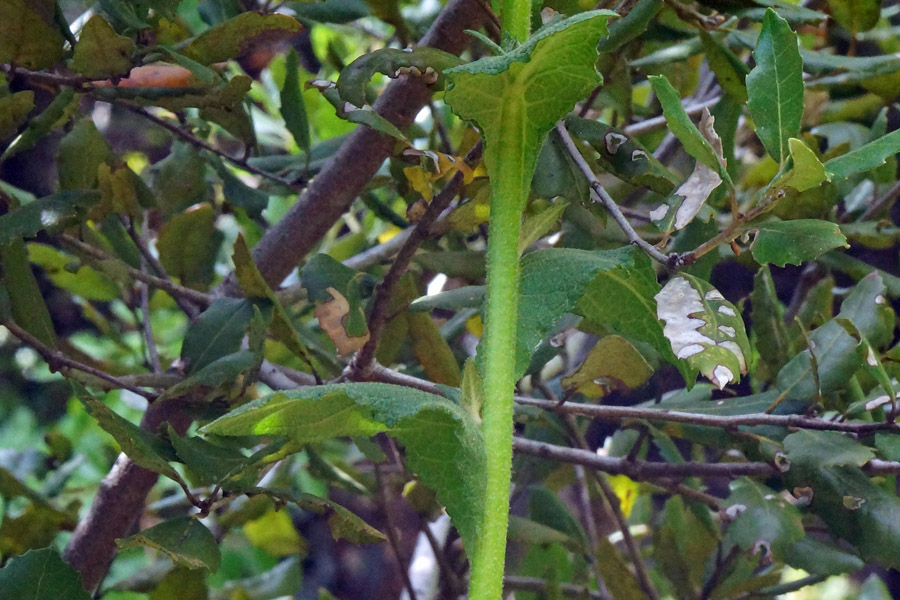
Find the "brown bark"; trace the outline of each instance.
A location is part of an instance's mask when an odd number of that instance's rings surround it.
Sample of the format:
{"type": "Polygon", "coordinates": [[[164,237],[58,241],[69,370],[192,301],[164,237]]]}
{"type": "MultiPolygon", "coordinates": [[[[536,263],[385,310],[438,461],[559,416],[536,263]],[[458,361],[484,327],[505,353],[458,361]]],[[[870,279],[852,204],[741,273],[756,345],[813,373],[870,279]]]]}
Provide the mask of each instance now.
{"type": "MultiPolygon", "coordinates": [[[[394,149],[395,139],[360,125],[332,159],[302,193],[296,203],[282,219],[266,233],[254,249],[254,260],[270,286],[277,287],[304,256],[308,254],[346,210],[394,149]]],[[[459,55],[470,40],[464,29],[478,29],[488,16],[483,4],[477,0],[452,0],[419,43],[459,55]]],[[[400,129],[408,127],[431,96],[431,91],[419,78],[403,76],[389,85],[372,107],[400,129]]],[[[232,277],[226,285],[226,291],[234,292],[232,277]]]]}

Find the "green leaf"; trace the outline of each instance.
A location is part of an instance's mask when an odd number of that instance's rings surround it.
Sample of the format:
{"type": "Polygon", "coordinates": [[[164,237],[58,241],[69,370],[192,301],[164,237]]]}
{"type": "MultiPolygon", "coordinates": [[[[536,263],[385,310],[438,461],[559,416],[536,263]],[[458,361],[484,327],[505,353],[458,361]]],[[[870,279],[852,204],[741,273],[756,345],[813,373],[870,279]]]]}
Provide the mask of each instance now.
{"type": "Polygon", "coordinates": [[[519,253],[521,254],[530,246],[553,231],[559,229],[560,220],[565,210],[568,206],[568,203],[564,201],[558,201],[548,206],[539,212],[525,219],[520,233],[519,246],[519,253]]]}
{"type": "Polygon", "coordinates": [[[318,89],[322,95],[334,108],[338,117],[352,123],[362,124],[378,132],[406,142],[406,136],[391,122],[373,110],[370,106],[358,107],[342,99],[334,83],[324,80],[313,80],[306,85],[318,89]]]}
{"type": "MultiPolygon", "coordinates": [[[[0,270],[3,276],[0,280],[0,313],[4,319],[10,317],[24,329],[51,348],[57,345],[56,336],[52,320],[41,290],[35,277],[28,259],[25,243],[20,239],[15,239],[4,245],[0,244],[0,270]],[[8,307],[3,307],[4,295],[8,301],[8,307]],[[1,314],[8,309],[9,315],[1,314]]],[[[0,217],[1,224],[4,217],[0,217]]]]}
{"type": "Polygon", "coordinates": [[[750,348],[742,318],[734,305],[726,300],[719,291],[707,282],[686,274],[680,274],[668,281],[656,297],[658,318],[665,322],[664,333],[677,357],[686,361],[721,389],[731,382],[737,382],[742,374],[747,374],[747,359],[750,355],[750,348]]]}
{"type": "Polygon", "coordinates": [[[749,97],[747,107],[756,124],[756,133],[768,153],[776,162],[783,163],[789,153],[788,139],[798,136],[802,119],[804,86],[802,78],[803,65],[798,48],[797,37],[786,21],[770,8],[766,10],[762,29],[754,53],[756,66],[746,78],[749,97]]]}
{"type": "Polygon", "coordinates": [[[254,219],[259,218],[267,207],[270,199],[269,194],[262,190],[248,186],[239,178],[218,158],[211,158],[209,162],[223,181],[223,194],[226,200],[231,204],[242,208],[246,211],[248,216],[254,219]]]}
{"type": "Polygon", "coordinates": [[[721,87],[733,99],[740,104],[746,103],[748,99],[748,94],[744,79],[748,76],[749,70],[742,60],[726,45],[720,40],[710,35],[706,31],[701,30],[700,37],[709,67],[715,73],[721,87]]]}
{"type": "Polygon", "coordinates": [[[91,596],[83,587],[80,575],[60,558],[58,551],[54,548],[44,548],[39,550],[32,550],[21,556],[13,557],[0,572],[0,589],[9,597],[19,600],[89,600],[91,596]]]}
{"type": "Polygon", "coordinates": [[[308,365],[312,364],[304,343],[300,338],[290,316],[278,300],[254,262],[242,232],[235,241],[232,258],[235,265],[235,275],[241,288],[248,297],[267,300],[273,306],[273,313],[270,328],[274,337],[285,345],[308,365]]]}
{"type": "Polygon", "coordinates": [[[580,171],[555,130],[551,130],[541,149],[532,181],[533,192],[540,198],[551,199],[560,196],[572,201],[586,202],[589,198],[590,190],[587,180],[580,171]]]}
{"type": "Polygon", "coordinates": [[[309,300],[319,303],[328,303],[333,301],[334,297],[329,288],[333,289],[346,299],[349,305],[343,327],[349,337],[362,337],[368,334],[365,311],[362,299],[367,290],[364,285],[364,275],[344,265],[327,254],[320,253],[312,256],[301,269],[301,275],[304,288],[308,291],[309,300]]]}
{"type": "MultiPolygon", "coordinates": [[[[694,598],[697,590],[702,588],[704,571],[707,559],[716,546],[718,532],[709,526],[698,517],[697,511],[685,506],[681,496],[673,496],[666,501],[663,511],[664,521],[654,528],[653,534],[654,548],[654,558],[659,564],[661,570],[673,585],[679,598],[694,598]]],[[[645,598],[644,593],[634,598],[645,598]]]]}
{"type": "Polygon", "coordinates": [[[531,355],[561,317],[568,312],[576,312],[597,323],[608,325],[623,334],[665,348],[667,347],[653,304],[653,295],[659,288],[648,258],[636,248],[627,247],[622,249],[591,252],[573,249],[547,249],[529,253],[522,259],[522,274],[516,356],[516,373],[521,374],[529,364],[531,355]],[[611,307],[606,300],[611,297],[621,298],[621,302],[611,307]]]}
{"type": "Polygon", "coordinates": [[[460,117],[476,122],[481,129],[485,140],[484,160],[489,173],[497,178],[499,157],[503,146],[523,148],[517,189],[528,190],[539,150],[547,133],[559,119],[571,110],[575,102],[589,93],[601,80],[594,67],[597,43],[606,33],[606,21],[615,14],[608,11],[590,11],[547,25],[515,50],[500,56],[484,58],[446,71],[449,84],[444,99],[460,117]]]}
{"type": "Polygon", "coordinates": [[[36,200],[0,216],[0,245],[8,244],[18,238],[35,236],[40,231],[68,226],[83,210],[97,202],[100,198],[99,192],[81,190],[60,192],[36,200]]]}
{"type": "Polygon", "coordinates": [[[648,77],[660,103],[670,131],[682,144],[686,152],[714,171],[731,186],[733,185],[721,158],[721,151],[717,152],[711,143],[692,122],[683,108],[679,94],[664,75],[648,77]]]}
{"type": "Polygon", "coordinates": [[[141,428],[120,416],[106,406],[80,385],[74,383],[76,394],[88,413],[96,419],[101,428],[112,436],[126,455],[137,465],[166,476],[184,486],[183,480],[168,461],[174,459],[174,452],[164,441],[152,433],[141,428]]]}
{"type": "Polygon", "coordinates": [[[175,567],[164,576],[155,587],[148,600],[207,600],[209,594],[206,582],[206,572],[199,570],[193,570],[180,567],[175,567]]]}
{"type": "Polygon", "coordinates": [[[529,515],[533,521],[565,534],[569,538],[575,541],[582,552],[587,552],[590,546],[584,529],[566,505],[559,497],[544,486],[537,486],[531,489],[529,497],[529,515]]]}
{"type": "Polygon", "coordinates": [[[116,540],[120,551],[143,546],[157,550],[165,554],[176,564],[192,569],[206,568],[211,572],[216,572],[222,559],[218,545],[212,534],[199,520],[189,517],[182,517],[165,521],[124,539],[116,540]]]}
{"type": "Polygon", "coordinates": [[[53,5],[47,0],[3,0],[0,4],[0,63],[10,63],[33,70],[38,70],[54,66],[63,56],[63,39],[58,29],[51,24],[49,18],[45,20],[42,15],[53,16],[53,5]]]}
{"type": "MultiPolygon", "coordinates": [[[[461,372],[453,351],[430,315],[419,312],[406,312],[404,316],[406,320],[413,353],[421,364],[429,380],[438,384],[454,387],[460,386],[461,372]]],[[[420,294],[413,278],[410,274],[405,274],[397,286],[392,301],[401,303],[405,307],[420,294]]]]}
{"type": "MultiPolygon", "coordinates": [[[[828,393],[843,387],[854,373],[864,364],[864,348],[833,318],[810,334],[818,367],[818,378],[814,373],[809,348],[793,357],[779,372],[776,379],[776,386],[782,397],[789,400],[812,401],[821,393],[828,393]],[[815,388],[817,379],[822,390],[815,388]]],[[[860,332],[878,348],[891,333],[893,314],[885,298],[885,288],[880,276],[874,273],[865,277],[853,290],[843,302],[839,316],[851,320],[860,332]]]]}
{"type": "Polygon", "coordinates": [[[65,190],[81,190],[94,188],[97,183],[97,174],[99,166],[109,161],[112,157],[112,151],[104,136],[98,131],[92,119],[84,118],[76,122],[72,129],[60,140],[57,152],[57,168],[59,175],[60,189],[65,190]]]}
{"type": "Polygon", "coordinates": [[[853,465],[862,466],[874,457],[872,450],[846,435],[835,431],[823,431],[801,430],[790,434],[784,438],[783,443],[786,455],[790,459],[791,463],[805,469],[816,469],[828,466],[853,465]]]}
{"type": "Polygon", "coordinates": [[[797,542],[790,548],[786,550],[784,558],[785,562],[794,568],[803,570],[811,574],[836,575],[853,572],[863,568],[866,563],[856,554],[807,534],[804,538],[797,542]]]}
{"type": "Polygon", "coordinates": [[[82,30],[80,39],[75,48],[73,64],[74,69],[80,74],[93,79],[101,79],[126,74],[132,67],[131,56],[135,49],[135,45],[131,38],[118,35],[103,17],[95,15],[88,20],[82,30]]]}
{"type": "Polygon", "coordinates": [[[249,350],[242,350],[218,358],[198,369],[193,369],[188,377],[166,390],[165,394],[159,398],[165,399],[179,396],[199,387],[218,388],[222,386],[230,386],[236,383],[239,377],[247,371],[258,366],[261,358],[257,353],[249,350]]]}
{"type": "Polygon", "coordinates": [[[292,17],[282,14],[262,14],[254,12],[247,12],[209,29],[182,48],[181,53],[193,60],[205,65],[226,61],[237,57],[254,46],[259,40],[287,39],[301,30],[302,26],[292,17]]]}
{"type": "Polygon", "coordinates": [[[210,195],[209,187],[206,181],[206,162],[191,145],[181,142],[175,142],[172,146],[170,155],[159,163],[159,169],[153,182],[153,190],[156,196],[158,204],[163,210],[167,216],[178,214],[194,204],[206,200],[210,195]]]}
{"type": "Polygon", "coordinates": [[[12,136],[17,132],[19,128],[26,120],[29,114],[34,109],[34,92],[27,90],[12,94],[8,96],[0,98],[0,141],[12,136]]]}
{"type": "Polygon", "coordinates": [[[419,312],[430,311],[436,308],[444,308],[456,311],[467,308],[479,308],[483,303],[486,290],[485,286],[465,286],[435,294],[421,297],[412,302],[409,308],[411,312],[419,312]]]}
{"type": "Polygon", "coordinates": [[[754,554],[761,552],[765,558],[771,549],[777,559],[782,559],[795,543],[804,538],[804,531],[799,512],[794,506],[768,488],[743,477],[731,484],[732,490],[726,501],[727,505],[726,514],[736,516],[728,527],[726,538],[739,546],[742,550],[749,550],[754,554]]]}
{"type": "Polygon", "coordinates": [[[323,517],[327,516],[327,522],[335,540],[344,539],[353,544],[366,544],[377,543],[385,541],[385,536],[358,516],[343,506],[333,501],[310,494],[286,490],[273,490],[257,488],[256,491],[260,492],[284,502],[291,502],[303,510],[311,512],[323,517]]]}
{"type": "Polygon", "coordinates": [[[280,94],[281,106],[281,113],[288,130],[292,135],[299,148],[308,154],[310,150],[310,128],[300,80],[299,63],[299,57],[296,50],[292,49],[287,56],[285,64],[285,80],[280,94]]]}
{"type": "Polygon", "coordinates": [[[433,89],[443,89],[443,71],[464,63],[459,57],[435,48],[420,46],[409,49],[385,48],[368,53],[355,60],[342,70],[337,82],[337,89],[341,98],[360,108],[366,104],[366,88],[374,73],[381,73],[390,77],[398,77],[404,73],[419,77],[433,89]]]}
{"type": "Polygon", "coordinates": [[[854,37],[861,32],[871,30],[878,24],[881,14],[881,3],[877,0],[828,0],[832,18],[851,33],[854,37]]]}
{"type": "Polygon", "coordinates": [[[754,286],[751,298],[752,309],[751,324],[755,347],[762,362],[767,367],[769,378],[773,377],[784,365],[790,357],[792,344],[787,328],[784,322],[784,308],[778,299],[770,269],[765,265],[759,269],[754,277],[754,286]]]}
{"type": "Polygon", "coordinates": [[[864,145],[841,156],[827,161],[825,167],[829,180],[839,181],[859,173],[864,173],[884,163],[886,159],[890,158],[900,152],[900,130],[897,130],[864,145]]]}
{"type": "MultiPolygon", "coordinates": [[[[258,460],[259,456],[246,456],[240,450],[212,443],[202,438],[194,436],[180,436],[168,423],[166,429],[168,438],[178,457],[187,467],[194,476],[190,478],[193,485],[204,486],[220,485],[226,490],[236,489],[227,480],[236,475],[258,460]]],[[[280,444],[267,446],[264,450],[275,450],[280,444]]],[[[252,487],[253,482],[247,487],[252,487]]]]}
{"type": "Polygon", "coordinates": [[[813,493],[810,508],[825,521],[833,533],[854,545],[866,562],[874,562],[883,566],[897,568],[900,564],[900,503],[893,490],[888,492],[876,484],[856,466],[847,465],[811,469],[792,468],[788,471],[789,485],[812,487],[813,493]]]}
{"type": "Polygon", "coordinates": [[[40,267],[53,283],[63,289],[89,300],[110,301],[119,297],[121,290],[114,280],[89,266],[82,264],[75,258],[48,245],[35,243],[26,244],[29,260],[40,267]]]}
{"type": "Polygon", "coordinates": [[[0,156],[0,163],[9,158],[19,153],[33,148],[38,141],[53,130],[65,124],[76,104],[76,96],[73,88],[66,87],[61,89],[51,103],[37,116],[29,120],[26,128],[6,149],[0,156]]]}
{"type": "Polygon", "coordinates": [[[644,186],[661,195],[669,195],[678,183],[676,177],[648,151],[637,142],[618,130],[598,121],[584,119],[574,116],[566,118],[566,126],[572,135],[588,142],[597,152],[596,160],[603,170],[635,186],[644,186]]]}
{"type": "Polygon", "coordinates": [[[796,138],[790,138],[788,142],[793,165],[791,170],[774,183],[774,187],[788,187],[793,188],[800,192],[817,187],[828,179],[825,168],[813,151],[809,149],[803,141],[796,138]]]}
{"type": "Polygon", "coordinates": [[[160,261],[168,274],[179,279],[182,285],[195,289],[203,290],[208,289],[214,278],[215,261],[225,236],[215,228],[216,213],[208,202],[194,206],[166,222],[160,230],[157,245],[160,261]]]}
{"type": "Polygon", "coordinates": [[[768,222],[757,225],[750,230],[755,232],[755,238],[751,246],[752,255],[761,264],[772,264],[779,267],[789,264],[799,265],[808,260],[813,260],[829,250],[839,247],[850,247],[837,224],[821,220],[799,219],[797,220],[768,222]]]}
{"type": "Polygon", "coordinates": [[[382,432],[388,433],[406,446],[408,465],[428,487],[432,488],[445,506],[463,538],[467,552],[471,552],[478,540],[483,488],[484,449],[479,428],[462,408],[444,398],[410,388],[376,383],[315,386],[278,394],[244,405],[203,428],[203,433],[221,435],[284,435],[301,444],[314,442],[341,436],[369,436],[382,432]]]}
{"type": "Polygon", "coordinates": [[[219,298],[191,324],[185,334],[180,357],[188,363],[188,374],[194,373],[216,360],[239,351],[241,347],[241,342],[254,313],[252,304],[248,299],[226,298],[219,298]]]}

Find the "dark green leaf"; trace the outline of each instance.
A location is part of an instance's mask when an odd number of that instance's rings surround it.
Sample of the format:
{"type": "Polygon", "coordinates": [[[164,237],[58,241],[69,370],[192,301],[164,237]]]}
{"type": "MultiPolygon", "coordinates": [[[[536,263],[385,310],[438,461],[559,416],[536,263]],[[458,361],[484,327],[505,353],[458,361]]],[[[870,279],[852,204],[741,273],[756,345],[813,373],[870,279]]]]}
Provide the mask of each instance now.
{"type": "Polygon", "coordinates": [[[830,160],[825,163],[826,172],[830,180],[838,181],[859,173],[864,173],[884,163],[886,159],[890,158],[900,152],[900,130],[897,130],[864,145],[841,156],[830,160]]]}
{"type": "Polygon", "coordinates": [[[216,541],[212,534],[199,520],[187,516],[168,520],[124,539],[117,540],[118,547],[123,550],[143,546],[155,549],[163,553],[178,565],[193,569],[205,568],[212,572],[217,572],[221,559],[221,555],[216,541]]]}
{"type": "Polygon", "coordinates": [[[755,231],[755,238],[751,246],[753,257],[761,264],[770,263],[779,267],[789,264],[797,265],[816,258],[829,250],[839,247],[850,247],[837,224],[819,220],[792,220],[786,221],[767,222],[756,226],[750,231],[755,231]]]}
{"type": "Polygon", "coordinates": [[[828,4],[830,8],[831,16],[854,36],[858,33],[872,29],[877,25],[881,15],[881,3],[877,0],[829,0],[828,4]]]}
{"type": "Polygon", "coordinates": [[[23,91],[0,98],[0,141],[10,137],[16,133],[34,107],[34,93],[31,91],[23,91]]]}
{"type": "Polygon", "coordinates": [[[216,360],[239,351],[243,337],[253,315],[253,306],[249,300],[234,298],[220,298],[215,301],[198,319],[189,326],[184,338],[181,356],[188,364],[188,373],[194,373],[216,360]]]}
{"type": "MultiPolygon", "coordinates": [[[[10,315],[1,315],[5,318],[10,317],[23,328],[49,347],[56,347],[56,336],[52,320],[41,290],[37,282],[28,259],[25,243],[20,239],[15,239],[5,245],[0,244],[0,269],[3,275],[0,281],[0,295],[6,296],[9,305],[0,310],[8,310],[10,315]]],[[[1,224],[5,217],[0,217],[1,224]]]]}
{"type": "Polygon", "coordinates": [[[806,470],[816,469],[828,466],[850,465],[861,466],[874,458],[874,453],[870,449],[844,434],[834,431],[823,431],[801,430],[787,436],[783,441],[786,455],[793,465],[797,465],[806,470]]]}
{"type": "Polygon", "coordinates": [[[739,103],[743,104],[747,102],[748,96],[745,80],[749,70],[742,60],[729,48],[718,39],[701,30],[701,39],[708,63],[723,90],[739,103]]]}
{"type": "Polygon", "coordinates": [[[302,92],[299,71],[299,57],[296,51],[292,49],[288,54],[285,65],[285,81],[280,95],[281,103],[281,113],[287,128],[291,133],[299,148],[308,154],[310,150],[310,130],[305,103],[302,92]]]}
{"type": "Polygon", "coordinates": [[[100,198],[100,193],[91,191],[67,191],[40,198],[26,205],[0,216],[0,245],[8,244],[17,238],[34,236],[41,231],[67,225],[78,215],[80,211],[96,203],[100,198]]]}
{"type": "Polygon", "coordinates": [[[754,287],[751,298],[752,308],[751,322],[755,345],[761,360],[766,366],[770,377],[777,373],[780,368],[784,366],[791,354],[791,340],[784,322],[784,308],[778,299],[770,270],[767,266],[763,266],[757,272],[754,278],[754,287]]]}
{"type": "MultiPolygon", "coordinates": [[[[73,108],[73,104],[77,99],[73,88],[66,87],[61,89],[51,103],[37,116],[29,120],[26,128],[0,155],[0,163],[9,158],[19,153],[33,148],[37,142],[53,130],[63,125],[68,121],[69,111],[73,108]]],[[[0,5],[1,11],[4,5],[0,5]]]]}
{"type": "Polygon", "coordinates": [[[770,8],[766,11],[761,32],[754,53],[756,67],[751,71],[746,80],[749,97],[747,107],[756,124],[756,133],[771,157],[777,162],[783,162],[789,154],[788,139],[798,136],[803,112],[803,97],[802,62],[797,45],[797,37],[786,21],[770,8]]]}
{"type": "Polygon", "coordinates": [[[859,556],[851,552],[807,534],[804,538],[797,542],[785,552],[785,562],[797,569],[801,569],[811,574],[830,575],[838,575],[855,571],[863,568],[865,564],[859,556]]]}
{"type": "Polygon", "coordinates": [[[90,600],[90,594],[83,588],[80,575],[60,558],[58,551],[52,547],[38,550],[33,550],[21,556],[12,558],[0,572],[0,588],[7,597],[19,600],[90,600]]]}
{"type": "Polygon", "coordinates": [[[456,311],[466,308],[479,308],[483,303],[486,290],[485,286],[466,286],[415,299],[410,306],[410,311],[416,312],[421,311],[430,311],[436,308],[444,308],[456,311]]]}
{"type": "Polygon", "coordinates": [[[69,133],[59,141],[57,160],[60,188],[64,190],[77,190],[90,189],[96,187],[98,167],[112,159],[112,152],[105,138],[97,129],[93,121],[87,117],[78,121],[69,133]]]}
{"type": "Polygon", "coordinates": [[[418,474],[423,483],[433,489],[450,514],[465,541],[468,552],[477,544],[483,492],[484,449],[479,429],[463,409],[444,398],[413,389],[384,384],[353,384],[319,386],[278,394],[243,406],[206,426],[203,432],[218,435],[285,435],[302,444],[342,436],[370,436],[383,431],[392,435],[407,447],[407,459],[410,469],[418,474]]]}
{"type": "Polygon", "coordinates": [[[725,514],[733,514],[735,518],[728,527],[726,538],[734,542],[741,548],[755,554],[761,552],[765,557],[771,550],[778,559],[783,559],[784,555],[804,536],[804,531],[797,508],[769,489],[748,479],[739,479],[731,485],[732,491],[726,501],[729,507],[725,514]]]}
{"type": "Polygon", "coordinates": [[[215,227],[216,214],[209,202],[194,206],[166,222],[160,230],[157,245],[160,261],[168,274],[178,278],[182,285],[195,289],[206,290],[213,281],[215,262],[224,237],[215,227]]]}

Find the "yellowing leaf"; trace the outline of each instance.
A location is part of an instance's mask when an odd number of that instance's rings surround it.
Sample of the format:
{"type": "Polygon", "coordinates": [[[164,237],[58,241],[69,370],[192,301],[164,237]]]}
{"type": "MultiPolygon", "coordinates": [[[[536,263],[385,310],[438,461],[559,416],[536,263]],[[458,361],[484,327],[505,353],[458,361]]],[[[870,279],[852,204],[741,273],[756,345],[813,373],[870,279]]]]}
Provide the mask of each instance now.
{"type": "Polygon", "coordinates": [[[95,14],[86,24],[82,30],[81,37],[75,48],[73,66],[75,70],[86,77],[97,78],[114,76],[128,72],[132,65],[131,56],[135,49],[135,44],[130,38],[118,35],[104,18],[95,14]]]}
{"type": "Polygon", "coordinates": [[[615,493],[619,501],[621,509],[625,517],[629,517],[637,499],[639,498],[640,487],[639,483],[632,480],[625,475],[615,475],[608,477],[609,482],[615,493]]]}
{"type": "Polygon", "coordinates": [[[49,24],[54,7],[45,0],[2,0],[0,4],[0,63],[11,63],[30,69],[37,70],[51,67],[63,57],[63,39],[57,28],[49,24]],[[41,16],[49,11],[48,20],[41,16]]]}
{"type": "Polygon", "coordinates": [[[574,373],[561,381],[565,389],[573,389],[589,398],[597,398],[606,395],[609,391],[633,389],[645,383],[653,372],[652,368],[638,351],[624,338],[614,335],[603,338],[593,347],[584,361],[574,373]]]}
{"type": "Polygon", "coordinates": [[[345,355],[360,349],[369,339],[368,331],[362,336],[350,336],[344,326],[344,321],[350,310],[350,305],[346,298],[334,288],[328,286],[327,290],[331,295],[333,299],[316,307],[315,314],[321,327],[335,345],[340,355],[345,355]]]}
{"type": "Polygon", "coordinates": [[[288,511],[271,509],[262,516],[243,525],[243,531],[252,545],[263,550],[274,556],[284,556],[305,553],[306,549],[306,543],[299,535],[294,526],[288,511]]]}

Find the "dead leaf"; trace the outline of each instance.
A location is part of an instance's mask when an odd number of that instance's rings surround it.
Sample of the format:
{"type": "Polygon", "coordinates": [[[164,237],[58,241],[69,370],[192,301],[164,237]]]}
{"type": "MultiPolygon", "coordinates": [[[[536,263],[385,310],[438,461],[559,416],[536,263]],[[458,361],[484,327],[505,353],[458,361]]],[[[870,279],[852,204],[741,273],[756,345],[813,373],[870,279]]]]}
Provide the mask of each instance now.
{"type": "Polygon", "coordinates": [[[331,295],[333,299],[316,307],[315,314],[321,328],[325,332],[335,345],[340,355],[344,355],[354,352],[362,347],[369,339],[369,332],[362,336],[350,337],[344,326],[344,320],[350,311],[350,305],[346,298],[333,287],[329,287],[325,289],[331,295]]]}

